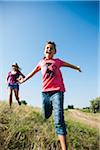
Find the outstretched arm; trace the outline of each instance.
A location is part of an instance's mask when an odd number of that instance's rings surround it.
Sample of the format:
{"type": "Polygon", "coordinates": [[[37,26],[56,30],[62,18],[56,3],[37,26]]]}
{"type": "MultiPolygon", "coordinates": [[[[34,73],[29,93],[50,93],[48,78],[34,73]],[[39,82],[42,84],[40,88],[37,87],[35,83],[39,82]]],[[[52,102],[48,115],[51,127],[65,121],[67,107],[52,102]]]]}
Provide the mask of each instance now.
{"type": "Polygon", "coordinates": [[[39,71],[42,69],[38,66],[36,66],[33,70],[33,71],[28,74],[24,79],[19,80],[19,83],[22,83],[28,80],[29,79],[39,71]]]}
{"type": "Polygon", "coordinates": [[[76,66],[72,64],[65,62],[63,63],[63,67],[70,67],[70,68],[78,70],[80,72],[82,72],[79,66],[76,66]]]}

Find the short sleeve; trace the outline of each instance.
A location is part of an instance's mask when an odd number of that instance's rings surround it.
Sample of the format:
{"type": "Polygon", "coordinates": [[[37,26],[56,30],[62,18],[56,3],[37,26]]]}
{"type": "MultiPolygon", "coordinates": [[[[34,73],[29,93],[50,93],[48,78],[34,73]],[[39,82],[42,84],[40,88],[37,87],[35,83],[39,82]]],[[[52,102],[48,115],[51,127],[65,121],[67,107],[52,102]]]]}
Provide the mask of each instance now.
{"type": "Polygon", "coordinates": [[[36,67],[37,69],[41,69],[41,65],[42,61],[41,59],[37,64],[36,67]]]}
{"type": "Polygon", "coordinates": [[[60,60],[62,59],[57,59],[57,61],[59,68],[63,66],[64,66],[64,61],[60,60]]]}

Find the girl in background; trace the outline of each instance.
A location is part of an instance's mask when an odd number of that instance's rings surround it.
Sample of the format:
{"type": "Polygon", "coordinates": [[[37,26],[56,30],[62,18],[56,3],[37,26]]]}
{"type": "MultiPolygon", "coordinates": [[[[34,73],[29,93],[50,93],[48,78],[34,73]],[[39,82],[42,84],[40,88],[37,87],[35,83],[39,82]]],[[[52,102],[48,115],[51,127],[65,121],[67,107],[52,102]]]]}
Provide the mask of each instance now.
{"type": "Polygon", "coordinates": [[[8,73],[7,80],[6,78],[8,85],[8,91],[9,101],[10,109],[12,105],[12,101],[13,91],[15,95],[15,97],[19,105],[21,105],[21,103],[19,99],[19,86],[18,79],[26,78],[25,77],[21,72],[20,70],[22,69],[17,65],[19,64],[16,63],[12,64],[12,70],[8,73]]]}

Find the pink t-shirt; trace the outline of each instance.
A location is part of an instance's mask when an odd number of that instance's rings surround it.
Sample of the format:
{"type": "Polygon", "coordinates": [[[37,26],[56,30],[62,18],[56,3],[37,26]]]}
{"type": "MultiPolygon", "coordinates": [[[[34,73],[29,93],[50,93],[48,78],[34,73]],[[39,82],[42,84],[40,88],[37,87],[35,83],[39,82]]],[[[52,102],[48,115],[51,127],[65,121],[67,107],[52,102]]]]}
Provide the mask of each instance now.
{"type": "Polygon", "coordinates": [[[38,68],[38,65],[41,69],[42,75],[42,92],[55,91],[60,91],[64,92],[65,90],[65,89],[62,76],[60,69],[61,65],[62,67],[64,63],[62,60],[58,59],[51,59],[49,60],[45,58],[46,59],[42,59],[37,66],[38,68]]]}
{"type": "Polygon", "coordinates": [[[17,73],[13,74],[12,71],[9,72],[7,78],[8,85],[9,84],[13,85],[14,84],[18,84],[17,77],[18,79],[20,75],[24,78],[25,77],[19,70],[15,72],[17,73]]]}

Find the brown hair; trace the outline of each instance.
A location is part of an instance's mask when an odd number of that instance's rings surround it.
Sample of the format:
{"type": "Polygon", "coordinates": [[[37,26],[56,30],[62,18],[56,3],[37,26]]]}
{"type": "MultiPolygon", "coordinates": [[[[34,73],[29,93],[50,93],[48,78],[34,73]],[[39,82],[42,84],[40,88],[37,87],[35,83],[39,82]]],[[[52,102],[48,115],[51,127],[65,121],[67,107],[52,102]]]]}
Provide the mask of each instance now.
{"type": "MultiPolygon", "coordinates": [[[[52,44],[54,46],[55,52],[56,54],[57,49],[56,51],[56,46],[55,42],[49,41],[47,41],[45,45],[50,44],[52,44]]],[[[45,57],[44,55],[43,59],[47,58],[45,57]]]]}
{"type": "Polygon", "coordinates": [[[12,64],[12,67],[14,67],[18,70],[22,70],[21,69],[16,62],[12,64]]]}

